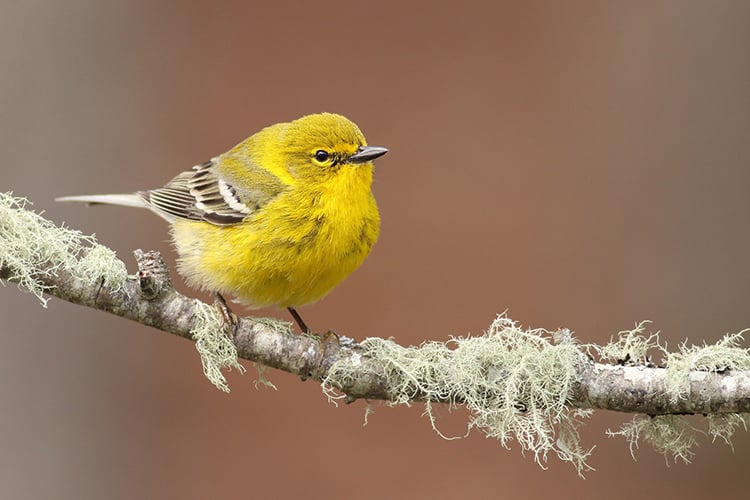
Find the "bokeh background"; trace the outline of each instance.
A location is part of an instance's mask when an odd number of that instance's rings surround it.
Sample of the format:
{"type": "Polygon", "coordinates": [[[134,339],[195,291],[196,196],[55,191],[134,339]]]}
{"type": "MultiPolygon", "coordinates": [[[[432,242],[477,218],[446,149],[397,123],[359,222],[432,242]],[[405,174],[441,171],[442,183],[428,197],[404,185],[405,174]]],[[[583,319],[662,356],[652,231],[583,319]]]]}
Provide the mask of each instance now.
{"type": "MultiPolygon", "coordinates": [[[[742,1],[524,2],[206,2],[3,1],[0,24],[0,189],[28,197],[53,219],[96,235],[132,265],[132,249],[159,249],[173,262],[164,222],[144,211],[54,204],[54,196],[125,191],[158,186],[180,171],[221,152],[266,125],[322,110],[343,113],[358,123],[372,144],[391,148],[377,163],[375,191],[383,216],[381,239],[365,265],[321,303],[301,309],[306,321],[320,330],[331,327],[356,338],[391,335],[404,344],[481,332],[503,310],[525,326],[573,329],[580,341],[604,343],[615,333],[648,318],[667,344],[711,342],[750,325],[750,153],[750,3],[742,1]]],[[[633,460],[624,439],[606,437],[604,431],[629,420],[630,416],[600,411],[583,428],[584,445],[597,446],[589,462],[597,469],[581,481],[571,466],[551,459],[544,471],[514,445],[510,451],[475,432],[464,440],[446,441],[436,436],[420,409],[379,406],[363,427],[365,403],[337,407],[327,402],[317,385],[279,372],[267,373],[279,390],[255,389],[252,365],[244,376],[230,373],[231,395],[220,393],[204,379],[193,343],[121,319],[52,299],[47,310],[11,285],[0,289],[0,496],[4,498],[424,498],[524,498],[741,497],[750,488],[750,437],[741,431],[731,447],[702,438],[692,465],[670,464],[644,443],[633,460]]],[[[440,424],[445,434],[462,434],[466,413],[440,410],[440,424]]],[[[258,313],[288,318],[283,310],[258,313]]]]}

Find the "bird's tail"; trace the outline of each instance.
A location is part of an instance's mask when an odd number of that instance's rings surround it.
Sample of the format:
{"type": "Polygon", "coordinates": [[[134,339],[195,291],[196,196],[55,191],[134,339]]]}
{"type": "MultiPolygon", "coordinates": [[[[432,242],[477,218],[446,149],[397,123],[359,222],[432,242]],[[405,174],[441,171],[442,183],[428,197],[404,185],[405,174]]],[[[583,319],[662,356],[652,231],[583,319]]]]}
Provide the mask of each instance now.
{"type": "Polygon", "coordinates": [[[149,204],[144,199],[139,193],[133,193],[131,194],[115,194],[95,195],[69,196],[56,198],[55,201],[64,202],[81,202],[91,204],[105,204],[144,208],[150,208],[149,204]]]}

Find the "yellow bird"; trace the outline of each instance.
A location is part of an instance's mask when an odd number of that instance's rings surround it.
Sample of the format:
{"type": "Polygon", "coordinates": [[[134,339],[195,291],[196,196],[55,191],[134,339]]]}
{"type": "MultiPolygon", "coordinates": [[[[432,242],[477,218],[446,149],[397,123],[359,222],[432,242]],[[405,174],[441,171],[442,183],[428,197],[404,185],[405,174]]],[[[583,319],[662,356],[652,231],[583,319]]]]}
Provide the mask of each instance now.
{"type": "Polygon", "coordinates": [[[371,187],[375,159],[387,153],[387,148],[369,146],[357,125],[341,115],[324,113],[305,116],[294,121],[272,125],[251,136],[227,152],[178,175],[163,187],[137,193],[62,197],[57,200],[148,208],[169,222],[173,241],[178,255],[178,270],[190,286],[216,293],[222,303],[222,294],[229,294],[248,307],[278,306],[287,308],[304,332],[310,331],[294,308],[320,300],[359,266],[370,252],[379,234],[380,217],[371,187]]]}

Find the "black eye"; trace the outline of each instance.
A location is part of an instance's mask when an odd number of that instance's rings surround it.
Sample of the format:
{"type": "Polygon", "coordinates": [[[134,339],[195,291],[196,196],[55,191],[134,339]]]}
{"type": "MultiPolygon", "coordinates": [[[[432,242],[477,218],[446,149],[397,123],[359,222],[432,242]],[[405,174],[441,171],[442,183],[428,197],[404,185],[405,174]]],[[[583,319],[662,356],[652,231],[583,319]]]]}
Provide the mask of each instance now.
{"type": "Polygon", "coordinates": [[[318,150],[315,154],[314,156],[317,161],[322,163],[327,161],[328,160],[330,156],[328,152],[324,150],[318,150]]]}

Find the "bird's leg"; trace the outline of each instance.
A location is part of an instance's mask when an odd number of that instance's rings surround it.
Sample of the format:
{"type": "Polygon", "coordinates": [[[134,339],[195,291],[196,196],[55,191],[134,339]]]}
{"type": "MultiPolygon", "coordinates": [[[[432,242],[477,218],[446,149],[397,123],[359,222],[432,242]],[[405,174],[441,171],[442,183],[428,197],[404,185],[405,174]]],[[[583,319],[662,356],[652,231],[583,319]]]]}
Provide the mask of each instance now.
{"type": "Polygon", "coordinates": [[[312,332],[302,319],[298,312],[292,307],[287,307],[288,310],[300,328],[303,334],[312,334],[312,332]]]}
{"type": "Polygon", "coordinates": [[[295,320],[300,328],[303,335],[311,337],[321,343],[332,342],[339,343],[339,335],[333,330],[329,330],[324,334],[322,336],[315,333],[306,325],[297,311],[292,307],[287,307],[288,310],[295,320]]]}
{"type": "Polygon", "coordinates": [[[230,310],[224,297],[218,292],[214,292],[214,305],[217,309],[223,320],[225,328],[230,336],[230,337],[234,338],[236,335],[239,321],[237,316],[230,310]]]}

